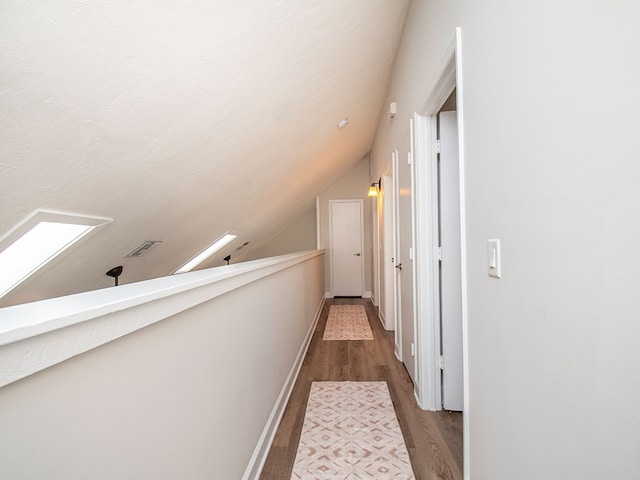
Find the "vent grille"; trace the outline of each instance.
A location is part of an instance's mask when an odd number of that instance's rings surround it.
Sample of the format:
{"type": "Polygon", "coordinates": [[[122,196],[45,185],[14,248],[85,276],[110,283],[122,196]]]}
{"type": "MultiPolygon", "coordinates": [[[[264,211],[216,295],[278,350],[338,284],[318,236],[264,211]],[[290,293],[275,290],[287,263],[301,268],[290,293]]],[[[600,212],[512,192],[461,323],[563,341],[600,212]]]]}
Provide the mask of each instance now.
{"type": "Polygon", "coordinates": [[[130,252],[126,257],[141,257],[151,249],[162,241],[157,241],[147,240],[130,252]]]}
{"type": "Polygon", "coordinates": [[[246,246],[251,242],[247,241],[243,243],[243,244],[236,248],[236,251],[238,251],[245,247],[246,246]]]}

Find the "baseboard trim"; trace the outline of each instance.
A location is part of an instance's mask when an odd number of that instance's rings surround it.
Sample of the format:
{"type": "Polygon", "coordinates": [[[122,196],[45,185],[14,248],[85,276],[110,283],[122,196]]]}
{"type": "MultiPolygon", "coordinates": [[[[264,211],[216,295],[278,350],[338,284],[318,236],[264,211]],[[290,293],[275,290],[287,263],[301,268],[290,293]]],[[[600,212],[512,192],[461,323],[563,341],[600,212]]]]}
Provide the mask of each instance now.
{"type": "Polygon", "coordinates": [[[334,298],[333,293],[331,292],[325,292],[325,298],[328,299],[334,298]]]}
{"type": "Polygon", "coordinates": [[[385,320],[384,315],[381,309],[379,307],[378,310],[378,317],[381,322],[383,329],[387,330],[385,320]]]}
{"type": "Polygon", "coordinates": [[[370,291],[364,291],[362,295],[362,298],[372,298],[372,292],[370,291]]]}
{"type": "Polygon", "coordinates": [[[273,443],[277,429],[280,423],[294,386],[317,324],[319,320],[325,301],[325,297],[323,297],[316,312],[315,317],[308,330],[303,343],[300,348],[287,378],[273,408],[243,476],[241,480],[257,480],[260,476],[270,449],[273,443]]]}

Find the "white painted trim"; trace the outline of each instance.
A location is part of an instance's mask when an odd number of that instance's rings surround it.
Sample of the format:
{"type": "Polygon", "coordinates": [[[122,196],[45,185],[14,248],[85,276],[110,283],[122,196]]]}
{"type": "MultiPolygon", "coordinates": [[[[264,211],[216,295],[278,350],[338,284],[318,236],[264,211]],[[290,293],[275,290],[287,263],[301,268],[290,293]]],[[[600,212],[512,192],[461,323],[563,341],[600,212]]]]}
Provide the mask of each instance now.
{"type": "MultiPolygon", "coordinates": [[[[393,174],[392,178],[393,186],[393,237],[394,267],[397,264],[400,257],[399,252],[399,180],[398,158],[399,156],[398,150],[394,150],[392,154],[392,164],[393,174]]],[[[394,336],[395,346],[394,350],[397,358],[402,361],[402,336],[401,314],[398,275],[398,271],[394,268],[393,274],[394,300],[394,314],[395,332],[394,336]]]]}
{"type": "Polygon", "coordinates": [[[43,209],[37,209],[30,214],[16,225],[4,235],[0,236],[0,250],[2,250],[29,231],[40,222],[51,222],[71,224],[78,224],[96,227],[100,227],[112,222],[111,218],[86,215],[43,209]]]}
{"type": "Polygon", "coordinates": [[[380,247],[381,243],[380,238],[380,212],[382,204],[381,203],[381,184],[379,187],[378,196],[374,197],[372,212],[372,256],[373,268],[372,288],[373,292],[372,299],[374,306],[379,307],[380,301],[381,284],[380,273],[380,247]]]}
{"type": "Polygon", "coordinates": [[[385,329],[389,331],[396,331],[395,318],[396,272],[392,260],[395,256],[395,233],[394,184],[393,178],[394,174],[394,165],[395,151],[391,156],[391,160],[385,169],[382,178],[382,207],[383,212],[382,233],[382,250],[380,253],[382,260],[379,265],[384,265],[383,273],[384,291],[383,314],[382,318],[390,324],[385,323],[385,329]]]}
{"type": "Polygon", "coordinates": [[[316,249],[320,250],[322,249],[321,244],[321,207],[320,198],[319,194],[316,198],[316,243],[317,241],[316,249]]]}
{"type": "Polygon", "coordinates": [[[378,317],[381,322],[383,329],[387,330],[387,327],[386,327],[384,314],[382,310],[383,309],[378,308],[378,317]]]}
{"type": "Polygon", "coordinates": [[[361,254],[360,258],[361,260],[360,264],[361,274],[361,295],[364,299],[365,278],[364,251],[364,199],[330,199],[328,203],[329,207],[329,239],[330,249],[329,247],[330,282],[331,288],[333,293],[334,284],[333,251],[333,236],[332,205],[336,203],[360,203],[360,250],[361,254]]]}
{"type": "Polygon", "coordinates": [[[372,292],[370,291],[364,291],[362,295],[362,298],[373,298],[372,296],[372,292]]]}
{"type": "Polygon", "coordinates": [[[463,406],[464,411],[463,420],[463,468],[465,480],[470,480],[470,415],[469,378],[469,358],[467,285],[466,206],[465,173],[464,125],[464,105],[462,39],[462,27],[456,27],[456,49],[455,53],[456,69],[456,88],[457,116],[459,144],[460,208],[461,260],[462,320],[463,366],[464,401],[463,406]]]}
{"type": "Polygon", "coordinates": [[[78,224],[94,227],[69,243],[63,249],[56,253],[21,279],[10,288],[0,294],[0,299],[21,289],[36,277],[49,269],[81,244],[111,223],[113,219],[109,218],[44,209],[36,209],[6,233],[0,237],[0,252],[3,251],[41,222],[50,222],[68,224],[78,224]]]}
{"type": "Polygon", "coordinates": [[[329,291],[327,292],[325,292],[325,298],[329,299],[334,298],[333,293],[329,291]]]}
{"type": "Polygon", "coordinates": [[[309,251],[202,270],[73,295],[0,309],[0,387],[6,385],[140,329],[163,320],[230,291],[323,254],[323,251],[309,251]]]}
{"type": "Polygon", "coordinates": [[[432,391],[424,389],[418,400],[420,407],[430,409],[441,409],[441,394],[438,364],[440,331],[439,324],[439,284],[437,263],[434,250],[437,245],[437,215],[434,215],[433,206],[437,204],[437,192],[430,188],[430,176],[437,175],[437,168],[432,140],[435,139],[435,115],[455,87],[456,89],[459,158],[461,258],[463,371],[464,396],[463,435],[463,468],[465,480],[470,480],[470,434],[469,362],[466,239],[465,165],[464,144],[464,104],[462,46],[462,28],[457,26],[454,38],[446,52],[445,59],[436,77],[436,83],[429,93],[423,112],[426,116],[416,115],[417,141],[418,157],[418,182],[423,188],[419,189],[418,210],[421,214],[418,218],[418,246],[426,253],[418,258],[420,298],[425,300],[418,304],[420,319],[418,323],[420,329],[418,353],[422,367],[421,374],[425,385],[432,385],[432,391]],[[425,168],[420,168],[423,162],[425,168]]]}
{"type": "Polygon", "coordinates": [[[440,410],[442,406],[442,394],[439,364],[440,346],[439,262],[437,258],[438,230],[437,154],[434,147],[437,129],[435,116],[456,86],[456,38],[454,37],[447,50],[424,107],[424,115],[416,113],[414,116],[416,124],[416,159],[417,194],[417,210],[422,213],[417,217],[416,238],[418,255],[416,265],[418,289],[417,317],[418,317],[417,348],[419,379],[423,387],[418,396],[418,403],[424,410],[440,410]]]}
{"type": "Polygon", "coordinates": [[[313,320],[305,336],[305,338],[297,354],[293,364],[276,402],[273,408],[243,476],[242,480],[255,480],[259,479],[270,449],[273,443],[274,438],[297,379],[316,326],[319,320],[325,302],[325,298],[322,298],[313,320]]]}
{"type": "Polygon", "coordinates": [[[428,114],[436,114],[448,98],[456,84],[456,38],[453,36],[447,48],[443,57],[443,61],[435,76],[435,85],[432,86],[427,96],[427,100],[424,105],[422,111],[428,114]]]}
{"type": "Polygon", "coordinates": [[[423,386],[420,376],[420,366],[418,362],[418,354],[420,347],[418,340],[418,309],[417,304],[418,300],[417,265],[416,256],[417,258],[416,225],[417,208],[416,199],[416,173],[415,175],[416,163],[415,135],[414,118],[409,118],[410,130],[410,137],[409,154],[411,158],[410,171],[411,199],[411,247],[413,254],[411,261],[412,263],[412,313],[414,338],[413,339],[415,354],[412,358],[416,380],[414,383],[414,396],[418,399],[423,386]]]}
{"type": "Polygon", "coordinates": [[[437,128],[435,116],[427,117],[417,116],[421,126],[421,155],[425,162],[421,171],[422,201],[424,214],[419,228],[420,244],[424,249],[424,255],[420,260],[419,268],[421,281],[420,294],[424,301],[420,307],[420,317],[423,328],[421,332],[421,340],[429,347],[422,352],[423,380],[428,387],[424,392],[420,401],[422,407],[429,410],[442,410],[442,395],[439,363],[440,353],[440,288],[438,250],[438,196],[437,179],[438,173],[437,154],[433,147],[436,137],[437,128]]]}

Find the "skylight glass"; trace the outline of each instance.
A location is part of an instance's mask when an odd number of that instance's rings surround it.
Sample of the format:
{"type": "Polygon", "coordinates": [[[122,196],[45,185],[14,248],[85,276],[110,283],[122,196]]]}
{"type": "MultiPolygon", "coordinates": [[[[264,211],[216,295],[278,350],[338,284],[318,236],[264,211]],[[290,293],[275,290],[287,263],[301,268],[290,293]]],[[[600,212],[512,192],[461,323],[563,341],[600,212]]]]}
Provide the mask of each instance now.
{"type": "Polygon", "coordinates": [[[191,270],[222,248],[235,239],[237,235],[230,234],[226,234],[219,239],[191,260],[174,272],[174,274],[182,273],[187,272],[191,270]]]}
{"type": "Polygon", "coordinates": [[[35,213],[2,238],[0,244],[0,297],[4,296],[29,278],[48,263],[95,228],[110,221],[109,219],[101,219],[90,217],[81,217],[45,211],[36,211],[35,213]]]}

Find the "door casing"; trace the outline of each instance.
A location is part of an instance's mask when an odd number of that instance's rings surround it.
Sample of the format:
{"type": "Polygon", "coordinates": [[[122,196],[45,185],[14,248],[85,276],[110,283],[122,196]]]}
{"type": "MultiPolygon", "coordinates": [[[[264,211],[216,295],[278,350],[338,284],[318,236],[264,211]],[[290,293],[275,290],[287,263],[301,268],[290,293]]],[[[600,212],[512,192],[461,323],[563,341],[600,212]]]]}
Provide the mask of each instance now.
{"type": "MultiPolygon", "coordinates": [[[[384,289],[383,287],[384,299],[382,306],[383,325],[386,330],[396,330],[396,310],[395,257],[395,201],[394,174],[395,152],[393,152],[390,164],[382,178],[382,208],[383,212],[382,231],[383,240],[381,256],[381,261],[384,289]]],[[[398,354],[396,345],[395,350],[396,356],[398,354]]]]}
{"type": "Polygon", "coordinates": [[[440,291],[440,320],[442,367],[442,408],[447,410],[462,411],[463,407],[461,291],[460,236],[459,171],[456,111],[442,111],[437,114],[440,146],[438,186],[439,194],[439,232],[441,252],[439,293],[440,291]]]}
{"type": "Polygon", "coordinates": [[[439,338],[439,315],[437,253],[437,227],[434,223],[437,213],[432,211],[437,202],[436,184],[432,180],[437,176],[437,162],[435,145],[436,133],[435,116],[455,87],[456,93],[458,131],[460,193],[460,219],[462,314],[463,391],[463,459],[464,479],[469,478],[469,463],[470,453],[469,436],[470,418],[472,414],[469,410],[469,367],[466,245],[465,178],[463,65],[462,56],[462,28],[458,27],[448,49],[445,53],[441,68],[421,111],[414,114],[416,133],[415,139],[417,192],[416,243],[420,252],[416,261],[418,293],[417,311],[418,377],[422,387],[416,398],[422,409],[437,410],[441,402],[440,394],[439,349],[437,342],[439,338]]]}
{"type": "Polygon", "coordinates": [[[416,352],[416,308],[415,248],[415,186],[413,140],[413,119],[410,118],[407,132],[402,141],[397,163],[398,207],[397,226],[399,235],[398,239],[397,258],[398,281],[399,287],[397,296],[399,300],[399,309],[398,322],[401,326],[401,358],[414,384],[416,395],[420,388],[417,375],[416,352]]]}

